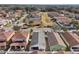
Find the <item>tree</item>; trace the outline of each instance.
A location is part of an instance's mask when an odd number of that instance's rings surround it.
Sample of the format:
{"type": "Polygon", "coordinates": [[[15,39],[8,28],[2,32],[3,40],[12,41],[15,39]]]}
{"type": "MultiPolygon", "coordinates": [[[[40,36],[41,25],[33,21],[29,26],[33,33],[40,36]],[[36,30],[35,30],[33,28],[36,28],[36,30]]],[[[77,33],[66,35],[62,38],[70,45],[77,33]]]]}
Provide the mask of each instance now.
{"type": "Polygon", "coordinates": [[[75,28],[79,29],[79,24],[75,26],[77,27],[75,28]]]}
{"type": "Polygon", "coordinates": [[[76,21],[72,21],[71,25],[72,24],[77,28],[75,29],[79,29],[79,23],[76,21]]]}
{"type": "Polygon", "coordinates": [[[54,18],[50,19],[54,21],[52,22],[56,22],[56,19],[54,18]]]}
{"type": "Polygon", "coordinates": [[[14,7],[13,10],[21,10],[23,8],[19,7],[14,7]]]}
{"type": "Polygon", "coordinates": [[[60,45],[53,45],[55,46],[51,46],[50,49],[52,51],[59,51],[65,49],[65,47],[60,45]]]}
{"type": "Polygon", "coordinates": [[[20,26],[13,26],[13,30],[18,31],[20,30],[20,26]]]}
{"type": "Polygon", "coordinates": [[[36,11],[38,9],[35,7],[31,7],[31,11],[36,11]]]}
{"type": "Polygon", "coordinates": [[[63,28],[65,27],[61,28],[65,31],[67,31],[67,28],[63,28]]]}
{"type": "Polygon", "coordinates": [[[34,21],[29,21],[29,24],[32,24],[33,22],[34,21]]]}
{"type": "Polygon", "coordinates": [[[70,23],[75,24],[77,25],[79,23],[77,21],[73,21],[70,23]]]}
{"type": "Polygon", "coordinates": [[[33,29],[30,29],[30,33],[34,32],[33,31],[33,29]]]}

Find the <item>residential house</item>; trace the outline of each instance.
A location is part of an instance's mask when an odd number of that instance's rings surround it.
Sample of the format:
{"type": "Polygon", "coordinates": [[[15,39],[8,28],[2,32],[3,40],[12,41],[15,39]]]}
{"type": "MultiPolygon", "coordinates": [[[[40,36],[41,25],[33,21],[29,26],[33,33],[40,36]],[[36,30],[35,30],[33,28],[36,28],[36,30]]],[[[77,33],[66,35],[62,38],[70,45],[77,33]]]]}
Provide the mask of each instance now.
{"type": "Polygon", "coordinates": [[[51,51],[58,51],[65,50],[66,46],[60,36],[57,32],[47,32],[48,46],[49,44],[50,50],[51,51]]]}
{"type": "Polygon", "coordinates": [[[62,33],[62,37],[65,42],[69,48],[73,53],[79,53],[79,37],[76,33],[70,32],[62,32],[61,35],[62,33]]]}
{"type": "Polygon", "coordinates": [[[15,32],[15,33],[12,37],[12,39],[11,37],[12,43],[10,45],[11,50],[20,50],[24,49],[25,50],[28,44],[29,36],[29,34],[27,33],[15,32]]]}
{"type": "Polygon", "coordinates": [[[2,50],[6,50],[9,46],[10,38],[12,37],[13,33],[14,32],[0,32],[0,49],[2,50]]]}
{"type": "Polygon", "coordinates": [[[31,43],[30,48],[30,50],[45,50],[46,49],[46,45],[45,36],[44,32],[40,32],[42,31],[38,32],[33,32],[31,43]]]}

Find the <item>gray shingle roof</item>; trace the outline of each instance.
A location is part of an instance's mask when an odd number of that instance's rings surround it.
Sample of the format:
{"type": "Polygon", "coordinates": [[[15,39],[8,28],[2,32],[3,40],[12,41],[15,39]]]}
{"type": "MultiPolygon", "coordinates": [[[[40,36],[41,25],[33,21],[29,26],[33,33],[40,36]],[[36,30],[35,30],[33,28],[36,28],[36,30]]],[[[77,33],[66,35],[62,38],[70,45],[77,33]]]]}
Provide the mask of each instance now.
{"type": "Polygon", "coordinates": [[[38,32],[33,32],[32,38],[31,45],[34,45],[38,44],[38,32]]]}
{"type": "Polygon", "coordinates": [[[35,46],[39,47],[39,49],[45,49],[46,47],[45,36],[44,32],[33,32],[31,44],[32,47],[35,46]]]}

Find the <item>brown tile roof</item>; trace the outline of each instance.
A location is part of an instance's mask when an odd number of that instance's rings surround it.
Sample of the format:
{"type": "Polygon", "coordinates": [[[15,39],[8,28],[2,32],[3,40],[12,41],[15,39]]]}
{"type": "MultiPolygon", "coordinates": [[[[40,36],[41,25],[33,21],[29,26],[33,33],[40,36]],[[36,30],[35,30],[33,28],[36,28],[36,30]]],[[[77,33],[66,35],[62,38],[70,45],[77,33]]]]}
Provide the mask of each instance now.
{"type": "Polygon", "coordinates": [[[68,42],[70,47],[75,45],[79,44],[79,43],[74,36],[70,35],[74,33],[69,34],[71,33],[69,32],[66,32],[62,33],[62,34],[67,42],[68,42]]]}
{"type": "Polygon", "coordinates": [[[28,37],[28,33],[24,32],[22,34],[26,39],[28,37]]]}
{"type": "Polygon", "coordinates": [[[28,44],[25,42],[21,43],[13,43],[9,46],[26,46],[28,44]]]}
{"type": "Polygon", "coordinates": [[[13,41],[20,39],[24,39],[23,40],[27,38],[28,37],[28,33],[24,33],[16,32],[15,33],[12,38],[12,42],[13,41]]]}
{"type": "Polygon", "coordinates": [[[0,41],[7,41],[7,40],[11,35],[13,32],[6,32],[2,31],[2,33],[0,30],[0,41]]]}
{"type": "Polygon", "coordinates": [[[52,46],[58,44],[58,42],[53,32],[49,32],[47,33],[49,46],[52,46]]]}
{"type": "Polygon", "coordinates": [[[6,46],[6,42],[2,42],[2,44],[0,41],[0,46],[6,46]]]}
{"type": "Polygon", "coordinates": [[[7,38],[14,32],[4,32],[4,34],[6,37],[7,38]]]}
{"type": "Polygon", "coordinates": [[[76,33],[79,37],[79,32],[77,31],[73,31],[73,33],[76,33]]]}
{"type": "Polygon", "coordinates": [[[7,40],[12,38],[13,42],[14,41],[17,39],[23,39],[23,40],[27,38],[28,37],[28,33],[24,32],[22,33],[11,31],[13,32],[1,32],[0,30],[0,41],[7,41],[7,40]],[[13,35],[13,33],[14,33],[14,34],[13,35]],[[10,36],[11,36],[11,37],[10,38],[10,36]]]}
{"type": "Polygon", "coordinates": [[[2,41],[6,40],[6,37],[3,32],[0,32],[0,41],[2,41]]]}

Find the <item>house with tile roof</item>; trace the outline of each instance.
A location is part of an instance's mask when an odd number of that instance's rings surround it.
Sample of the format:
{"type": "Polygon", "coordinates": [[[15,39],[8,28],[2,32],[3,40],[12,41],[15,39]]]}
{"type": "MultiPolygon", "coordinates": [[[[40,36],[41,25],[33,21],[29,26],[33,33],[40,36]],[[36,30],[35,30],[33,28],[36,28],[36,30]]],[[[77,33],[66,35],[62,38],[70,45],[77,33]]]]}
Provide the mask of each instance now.
{"type": "Polygon", "coordinates": [[[79,37],[76,33],[70,32],[62,32],[61,35],[62,33],[62,37],[65,42],[69,48],[73,53],[79,53],[79,37]]]}
{"type": "Polygon", "coordinates": [[[60,36],[57,32],[47,32],[48,46],[49,44],[50,51],[58,51],[65,50],[66,46],[60,36]]]}
{"type": "Polygon", "coordinates": [[[15,32],[15,34],[11,37],[12,43],[10,44],[10,48],[13,50],[21,50],[23,49],[21,48],[26,49],[27,45],[28,45],[29,35],[28,33],[15,32]]]}
{"type": "Polygon", "coordinates": [[[12,34],[14,32],[0,32],[0,49],[3,50],[7,49],[7,47],[9,44],[10,38],[11,40],[12,34]]]}

